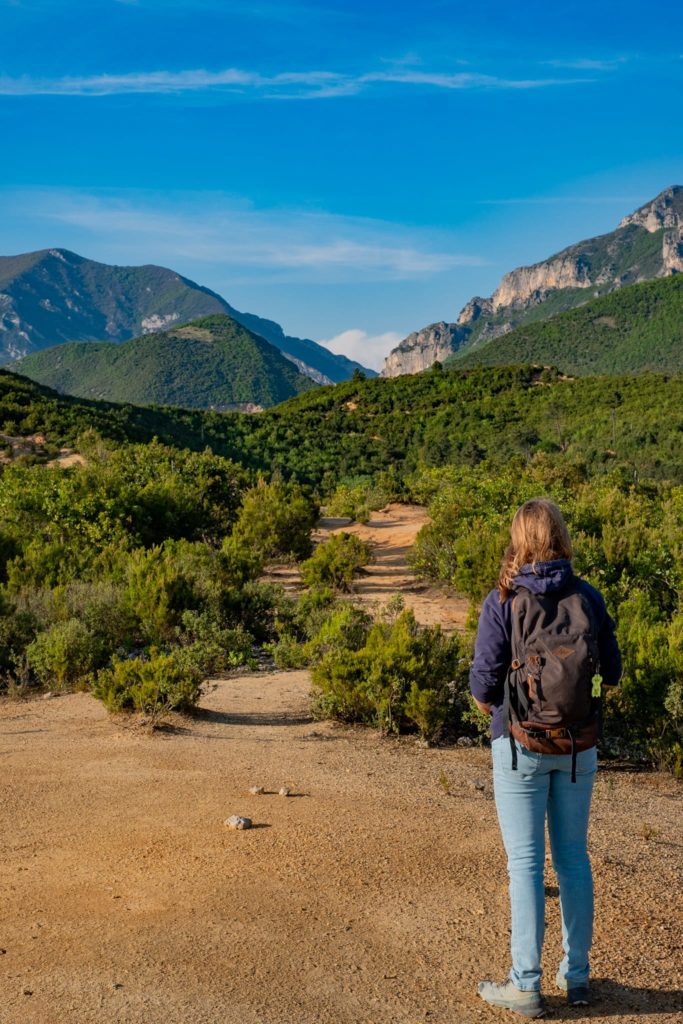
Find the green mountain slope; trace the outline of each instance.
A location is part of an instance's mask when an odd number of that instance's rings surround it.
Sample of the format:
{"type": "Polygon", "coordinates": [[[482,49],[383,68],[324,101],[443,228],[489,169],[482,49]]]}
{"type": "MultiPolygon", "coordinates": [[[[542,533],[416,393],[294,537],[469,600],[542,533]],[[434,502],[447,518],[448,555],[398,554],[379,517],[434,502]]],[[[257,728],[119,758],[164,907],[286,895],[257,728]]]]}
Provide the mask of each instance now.
{"type": "Polygon", "coordinates": [[[305,373],[320,382],[347,380],[360,365],[310,340],[286,336],[279,324],[250,313],[241,313],[216,293],[166,268],[153,265],[134,267],[112,266],[87,259],[65,249],[51,249],[15,256],[0,256],[0,364],[66,341],[122,341],[207,315],[226,314],[278,348],[305,373]]]}
{"type": "Polygon", "coordinates": [[[272,405],[316,386],[273,346],[224,314],[194,319],[188,324],[116,344],[109,342],[71,342],[31,354],[11,364],[10,368],[42,384],[75,396],[144,405],[175,405],[188,408],[211,408],[226,410],[252,404],[263,407],[272,405]]]}
{"type": "Polygon", "coordinates": [[[141,408],[65,397],[0,368],[0,433],[11,435],[44,434],[49,444],[76,446],[80,434],[91,427],[113,441],[159,439],[168,444],[202,451],[205,446],[250,468],[273,472],[328,491],[339,479],[388,472],[398,480],[411,474],[418,465],[478,465],[486,462],[493,474],[505,472],[511,461],[541,453],[550,460],[558,457],[593,474],[622,466],[625,480],[639,476],[683,482],[683,374],[560,379],[554,372],[522,367],[477,367],[463,371],[438,370],[390,379],[355,380],[315,389],[256,415],[172,408],[141,408]]]}
{"type": "Polygon", "coordinates": [[[478,365],[533,364],[558,366],[563,372],[577,375],[635,373],[646,371],[671,372],[683,370],[683,274],[631,286],[593,300],[574,310],[560,314],[549,320],[532,323],[490,340],[477,348],[459,350],[446,362],[459,367],[478,365]]]}

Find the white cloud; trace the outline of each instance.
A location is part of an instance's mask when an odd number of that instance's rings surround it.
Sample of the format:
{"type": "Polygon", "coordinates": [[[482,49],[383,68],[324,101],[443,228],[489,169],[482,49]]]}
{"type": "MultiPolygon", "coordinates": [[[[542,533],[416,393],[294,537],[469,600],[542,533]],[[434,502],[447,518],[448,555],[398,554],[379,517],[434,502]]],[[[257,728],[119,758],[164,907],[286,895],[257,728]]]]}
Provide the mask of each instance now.
{"type": "Polygon", "coordinates": [[[585,71],[607,71],[614,70],[621,64],[627,61],[627,57],[619,56],[621,57],[605,58],[600,59],[590,58],[560,59],[547,60],[540,63],[546,66],[550,66],[562,69],[578,70],[585,71]]]}
{"type": "Polygon", "coordinates": [[[316,99],[356,94],[376,86],[418,87],[444,90],[495,89],[528,89],[574,84],[591,80],[584,78],[524,78],[516,79],[472,72],[443,73],[397,67],[353,75],[336,71],[312,70],[264,75],[259,72],[235,68],[213,71],[205,69],[140,71],[119,74],[107,73],[85,76],[67,76],[55,78],[19,77],[0,76],[0,95],[20,97],[41,95],[97,97],[126,94],[175,94],[204,91],[217,91],[229,94],[249,94],[282,99],[316,99]]]}
{"type": "Polygon", "coordinates": [[[379,220],[341,216],[318,210],[260,209],[243,200],[221,194],[170,194],[162,198],[142,193],[93,194],[54,190],[0,193],[0,216],[8,215],[61,226],[58,237],[63,237],[66,227],[77,245],[96,244],[98,252],[105,248],[108,261],[135,256],[135,262],[171,263],[191,261],[220,265],[243,275],[255,270],[296,276],[297,280],[340,281],[413,279],[466,266],[480,266],[485,262],[476,255],[457,252],[455,239],[446,232],[431,232],[379,220]]]}
{"type": "Polygon", "coordinates": [[[380,370],[388,353],[398,345],[404,336],[398,332],[390,331],[375,335],[357,328],[353,328],[344,331],[331,338],[319,342],[335,353],[344,355],[373,369],[380,370]]]}

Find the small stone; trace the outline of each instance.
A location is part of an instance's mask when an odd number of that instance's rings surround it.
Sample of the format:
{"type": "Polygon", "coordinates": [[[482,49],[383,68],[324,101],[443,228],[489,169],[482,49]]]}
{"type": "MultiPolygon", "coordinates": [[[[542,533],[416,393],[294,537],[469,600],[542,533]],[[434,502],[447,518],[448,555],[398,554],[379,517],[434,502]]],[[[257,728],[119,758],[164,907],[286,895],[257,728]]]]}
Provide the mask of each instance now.
{"type": "Polygon", "coordinates": [[[124,987],[123,983],[118,982],[114,981],[113,983],[112,981],[112,989],[116,990],[120,990],[124,987]]]}
{"type": "Polygon", "coordinates": [[[287,797],[289,796],[291,792],[290,788],[284,786],[279,789],[279,795],[283,797],[287,797]]]}
{"type": "Polygon", "coordinates": [[[264,787],[256,785],[249,788],[249,793],[253,795],[260,795],[265,792],[264,787]]]}
{"type": "Polygon", "coordinates": [[[22,994],[25,996],[32,996],[34,991],[27,987],[22,988],[22,994]]]}
{"type": "Polygon", "coordinates": [[[53,698],[57,695],[51,691],[47,691],[43,696],[43,700],[48,700],[53,698]]]}
{"type": "Polygon", "coordinates": [[[471,788],[479,792],[484,792],[486,787],[483,781],[479,779],[469,783],[470,787],[471,788]]]}
{"type": "Polygon", "coordinates": [[[224,823],[228,828],[235,830],[242,830],[252,828],[252,821],[250,818],[234,815],[226,819],[224,823]]]}

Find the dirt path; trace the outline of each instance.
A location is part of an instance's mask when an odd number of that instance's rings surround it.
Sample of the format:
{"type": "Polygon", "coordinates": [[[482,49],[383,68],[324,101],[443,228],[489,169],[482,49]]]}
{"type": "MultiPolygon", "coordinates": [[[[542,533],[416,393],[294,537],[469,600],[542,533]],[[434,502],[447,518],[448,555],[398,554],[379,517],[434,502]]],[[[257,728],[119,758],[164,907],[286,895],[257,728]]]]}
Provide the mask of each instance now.
{"type": "MultiPolygon", "coordinates": [[[[379,740],[374,732],[309,721],[307,672],[247,676],[221,681],[206,697],[200,718],[180,722],[176,731],[150,736],[113,721],[87,693],[0,707],[1,824],[0,1021],[4,1024],[432,1024],[505,1021],[473,994],[480,977],[502,977],[507,967],[507,887],[504,861],[489,791],[489,754],[479,749],[421,749],[409,740],[379,740]],[[242,833],[225,830],[223,819],[234,812],[251,816],[258,827],[242,833]],[[292,798],[274,795],[283,783],[293,788],[292,798]],[[247,793],[254,783],[267,787],[263,797],[247,793]],[[483,795],[472,784],[481,778],[487,786],[483,795]]],[[[681,790],[670,777],[602,773],[597,786],[592,829],[598,920],[593,966],[600,1001],[589,1017],[592,1022],[676,1022],[681,1005],[681,790]]],[[[547,978],[553,976],[560,948],[557,895],[549,874],[547,978]]],[[[577,1022],[590,1019],[579,1010],[567,1014],[553,995],[553,1009],[577,1022]]]]}
{"type": "MultiPolygon", "coordinates": [[[[430,521],[427,512],[423,507],[390,503],[385,509],[372,513],[368,524],[355,523],[348,519],[322,518],[314,537],[319,542],[331,534],[345,531],[359,536],[371,545],[375,559],[355,585],[353,599],[372,606],[381,604],[397,592],[403,596],[406,606],[412,608],[418,621],[424,625],[440,624],[447,633],[464,627],[468,609],[468,601],[458,596],[445,587],[437,587],[418,581],[407,565],[407,555],[421,527],[430,521]]],[[[283,566],[272,570],[268,577],[282,583],[290,591],[299,588],[299,576],[296,568],[283,566]]]]}

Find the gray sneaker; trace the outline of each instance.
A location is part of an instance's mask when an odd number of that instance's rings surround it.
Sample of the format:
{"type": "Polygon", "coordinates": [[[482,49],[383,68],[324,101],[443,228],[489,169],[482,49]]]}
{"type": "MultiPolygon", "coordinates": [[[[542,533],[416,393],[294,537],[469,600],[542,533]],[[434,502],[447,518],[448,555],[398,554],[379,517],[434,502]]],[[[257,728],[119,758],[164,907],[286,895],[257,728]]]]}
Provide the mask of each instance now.
{"type": "Polygon", "coordinates": [[[556,984],[559,989],[567,994],[567,1004],[573,1006],[582,1006],[590,1004],[590,990],[588,982],[577,985],[573,985],[569,986],[566,978],[558,972],[556,979],[556,984]]]}
{"type": "Polygon", "coordinates": [[[546,1011],[540,991],[523,991],[517,988],[512,981],[510,980],[500,984],[489,981],[481,981],[478,986],[478,995],[491,1005],[512,1010],[526,1017],[533,1018],[539,1018],[545,1016],[546,1011]]]}

